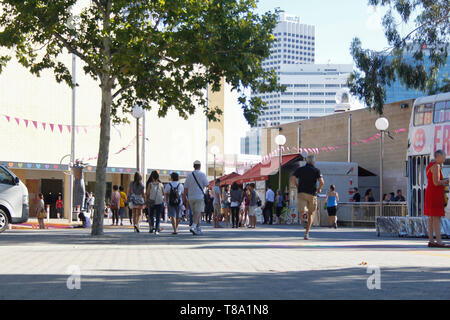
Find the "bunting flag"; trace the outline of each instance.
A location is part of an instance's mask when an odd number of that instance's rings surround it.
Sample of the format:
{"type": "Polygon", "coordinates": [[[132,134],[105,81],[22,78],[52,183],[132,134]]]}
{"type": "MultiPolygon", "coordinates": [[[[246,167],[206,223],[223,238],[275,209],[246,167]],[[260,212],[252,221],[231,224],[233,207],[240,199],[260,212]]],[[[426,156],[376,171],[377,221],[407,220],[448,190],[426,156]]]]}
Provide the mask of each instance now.
{"type": "MultiPolygon", "coordinates": [[[[48,123],[52,132],[54,132],[55,125],[58,128],[60,133],[63,133],[65,127],[70,134],[73,129],[72,125],[64,124],[51,124],[46,122],[42,122],[35,120],[25,119],[4,114],[0,114],[0,117],[4,117],[9,124],[13,118],[19,127],[23,121],[23,123],[27,129],[31,122],[35,129],[40,129],[42,125],[42,130],[45,131],[47,127],[48,123]]],[[[81,132],[88,133],[88,129],[98,129],[102,127],[99,125],[76,125],[75,128],[77,135],[81,132]]],[[[126,125],[130,124],[122,124],[117,126],[126,125]]]]}

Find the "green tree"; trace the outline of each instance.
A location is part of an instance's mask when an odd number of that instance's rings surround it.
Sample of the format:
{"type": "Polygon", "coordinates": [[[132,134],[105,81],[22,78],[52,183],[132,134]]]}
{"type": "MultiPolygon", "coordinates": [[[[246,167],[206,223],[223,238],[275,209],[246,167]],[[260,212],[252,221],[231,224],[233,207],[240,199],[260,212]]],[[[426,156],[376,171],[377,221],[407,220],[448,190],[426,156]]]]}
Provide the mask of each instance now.
{"type": "Polygon", "coordinates": [[[449,17],[450,7],[448,0],[369,0],[369,5],[387,8],[386,13],[383,18],[383,28],[389,47],[382,51],[375,51],[362,48],[362,44],[358,37],[354,39],[351,45],[351,52],[358,70],[351,75],[349,82],[351,92],[363,100],[370,108],[374,108],[379,114],[383,114],[383,106],[386,94],[385,87],[398,80],[407,87],[433,94],[448,91],[448,81],[438,83],[437,79],[440,68],[446,64],[450,35],[450,21],[449,17]],[[401,25],[415,25],[406,35],[401,33],[401,25]],[[432,63],[428,69],[423,65],[426,58],[432,63]]]}
{"type": "MultiPolygon", "coordinates": [[[[272,32],[277,22],[278,12],[269,12],[262,15],[256,14],[256,0],[93,0],[82,9],[76,24],[72,23],[71,8],[77,5],[77,0],[0,0],[0,46],[9,48],[21,64],[38,77],[43,69],[53,69],[57,81],[74,86],[68,67],[58,58],[65,53],[73,53],[84,62],[84,72],[100,83],[101,93],[101,120],[100,143],[96,175],[95,210],[92,235],[103,235],[103,217],[106,183],[105,178],[109,151],[111,122],[127,121],[119,115],[129,113],[134,105],[139,104],[150,110],[152,101],[158,104],[158,117],[164,117],[170,109],[174,109],[185,119],[194,113],[197,105],[210,120],[216,120],[221,111],[215,106],[208,106],[204,92],[208,84],[213,91],[220,91],[220,80],[224,78],[234,89],[241,93],[239,101],[246,119],[253,124],[264,106],[260,99],[247,99],[244,91],[248,89],[260,93],[280,90],[274,70],[267,72],[262,69],[262,61],[270,55],[270,48],[274,39],[272,32]]],[[[0,69],[9,60],[11,56],[0,56],[0,69]]]]}

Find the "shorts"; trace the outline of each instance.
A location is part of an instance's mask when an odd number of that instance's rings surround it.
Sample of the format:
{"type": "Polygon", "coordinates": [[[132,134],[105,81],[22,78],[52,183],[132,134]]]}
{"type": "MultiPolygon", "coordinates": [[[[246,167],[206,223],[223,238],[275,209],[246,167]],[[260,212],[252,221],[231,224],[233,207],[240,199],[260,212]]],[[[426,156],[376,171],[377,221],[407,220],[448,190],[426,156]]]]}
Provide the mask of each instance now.
{"type": "Polygon", "coordinates": [[[221,208],[220,204],[216,203],[213,204],[214,208],[214,217],[219,217],[221,214],[221,208]]]}
{"type": "Polygon", "coordinates": [[[191,209],[193,213],[200,213],[204,212],[205,204],[204,199],[196,199],[194,200],[189,200],[189,204],[191,209]]]}
{"type": "Polygon", "coordinates": [[[299,193],[298,196],[298,210],[299,214],[304,213],[306,208],[308,213],[312,215],[313,214],[317,211],[317,205],[318,207],[317,201],[317,197],[310,194],[304,193],[299,193]]]}
{"type": "Polygon", "coordinates": [[[169,204],[168,209],[168,216],[177,219],[181,219],[182,217],[182,210],[181,206],[175,207],[177,206],[170,206],[169,204]]]}
{"type": "Polygon", "coordinates": [[[329,216],[336,216],[337,214],[337,207],[335,206],[331,207],[327,207],[327,211],[329,216]]]}
{"type": "Polygon", "coordinates": [[[255,206],[250,206],[249,209],[249,216],[256,216],[256,209],[259,207],[255,206]]]}

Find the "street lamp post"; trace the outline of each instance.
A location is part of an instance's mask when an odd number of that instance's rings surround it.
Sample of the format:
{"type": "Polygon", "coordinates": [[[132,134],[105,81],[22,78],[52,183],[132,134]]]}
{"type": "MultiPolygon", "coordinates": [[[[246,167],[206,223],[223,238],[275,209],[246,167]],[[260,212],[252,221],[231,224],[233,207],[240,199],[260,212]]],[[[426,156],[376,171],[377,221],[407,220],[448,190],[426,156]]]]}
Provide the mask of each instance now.
{"type": "Polygon", "coordinates": [[[382,117],[378,119],[377,120],[375,124],[376,128],[380,131],[381,136],[380,137],[380,216],[382,215],[383,211],[383,170],[384,148],[384,136],[389,127],[389,123],[388,119],[382,117]]]}
{"type": "Polygon", "coordinates": [[[286,142],[286,137],[283,135],[278,135],[275,139],[275,143],[278,145],[279,149],[279,189],[281,192],[282,193],[281,179],[282,165],[282,146],[284,146],[286,142]]]}
{"type": "Polygon", "coordinates": [[[139,152],[139,119],[144,115],[144,111],[142,107],[140,105],[136,105],[133,107],[132,114],[134,118],[136,118],[136,165],[136,169],[139,173],[140,169],[139,152]]]}
{"type": "Polygon", "coordinates": [[[220,152],[219,147],[215,146],[214,145],[211,149],[212,154],[213,152],[214,158],[214,182],[216,179],[216,155],[220,152]]]}

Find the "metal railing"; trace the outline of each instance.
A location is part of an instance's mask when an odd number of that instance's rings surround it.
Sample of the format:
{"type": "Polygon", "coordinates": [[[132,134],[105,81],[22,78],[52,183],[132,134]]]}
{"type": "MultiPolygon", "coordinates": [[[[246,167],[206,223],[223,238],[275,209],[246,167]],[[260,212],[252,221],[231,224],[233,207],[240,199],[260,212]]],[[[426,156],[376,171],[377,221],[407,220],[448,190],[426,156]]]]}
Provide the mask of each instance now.
{"type": "Polygon", "coordinates": [[[408,208],[406,202],[389,202],[383,203],[382,213],[381,210],[380,202],[373,202],[367,203],[361,202],[363,203],[339,203],[337,212],[338,220],[343,223],[353,226],[358,225],[366,225],[375,226],[376,217],[382,216],[389,217],[397,216],[399,217],[408,216],[408,208]]]}

